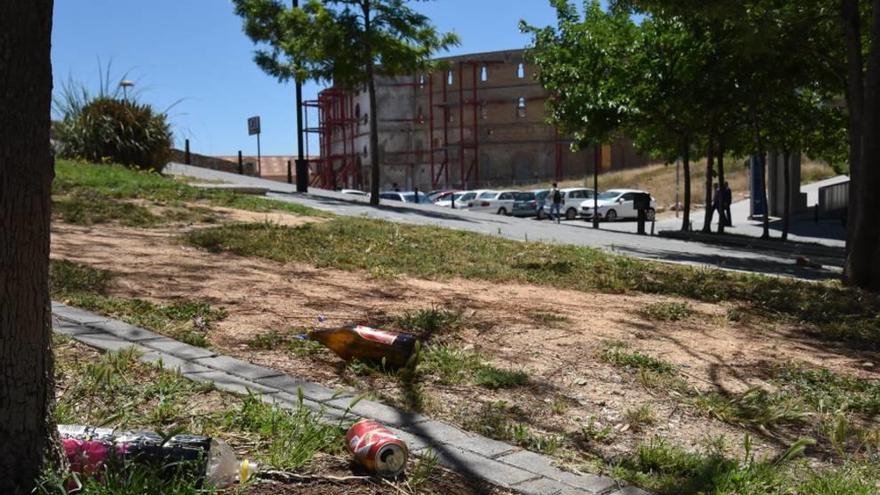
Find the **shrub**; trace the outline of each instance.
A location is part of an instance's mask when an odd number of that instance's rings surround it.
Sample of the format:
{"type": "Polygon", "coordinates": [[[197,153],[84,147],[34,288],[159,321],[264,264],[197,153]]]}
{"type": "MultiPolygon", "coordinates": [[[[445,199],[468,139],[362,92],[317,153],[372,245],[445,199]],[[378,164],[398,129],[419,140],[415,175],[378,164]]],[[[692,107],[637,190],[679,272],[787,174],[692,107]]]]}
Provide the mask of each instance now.
{"type": "Polygon", "coordinates": [[[72,104],[66,107],[64,118],[54,127],[55,137],[58,141],[59,156],[98,162],[113,162],[137,168],[160,171],[170,158],[172,135],[164,113],[157,112],[149,105],[130,100],[121,100],[106,96],[100,96],[81,104],[72,104]]]}

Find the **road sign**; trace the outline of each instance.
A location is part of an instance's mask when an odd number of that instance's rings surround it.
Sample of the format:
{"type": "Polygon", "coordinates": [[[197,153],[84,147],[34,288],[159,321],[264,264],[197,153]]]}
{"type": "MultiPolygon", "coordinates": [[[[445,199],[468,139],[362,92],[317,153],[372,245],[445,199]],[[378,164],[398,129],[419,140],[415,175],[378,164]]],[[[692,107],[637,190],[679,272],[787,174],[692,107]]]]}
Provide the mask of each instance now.
{"type": "Polygon", "coordinates": [[[256,116],[248,118],[248,131],[250,135],[260,134],[261,131],[260,118],[259,116],[256,116]]]}

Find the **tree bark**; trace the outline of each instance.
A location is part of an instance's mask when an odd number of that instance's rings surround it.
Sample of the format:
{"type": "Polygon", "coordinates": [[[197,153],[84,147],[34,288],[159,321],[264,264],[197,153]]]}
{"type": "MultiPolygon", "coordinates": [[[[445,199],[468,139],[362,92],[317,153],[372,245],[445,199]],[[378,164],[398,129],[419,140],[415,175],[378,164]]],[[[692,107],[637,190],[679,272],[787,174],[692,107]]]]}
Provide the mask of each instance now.
{"type": "Polygon", "coordinates": [[[707,160],[705,191],[705,217],[702,232],[707,233],[711,233],[711,221],[714,215],[713,204],[713,192],[714,152],[714,139],[711,132],[708,139],[707,160]]]}
{"type": "MultiPolygon", "coordinates": [[[[724,166],[724,155],[725,151],[723,138],[718,138],[718,156],[717,160],[718,168],[718,183],[721,188],[725,184],[724,166]]],[[[718,233],[723,234],[725,231],[725,221],[720,221],[718,225],[718,233]]],[[[728,209],[725,204],[721,206],[725,206],[725,211],[728,209]]],[[[733,220],[728,218],[727,220],[731,221],[733,220]]],[[[722,200],[724,197],[722,194],[722,200]]]]}
{"type": "Polygon", "coordinates": [[[690,144],[689,140],[686,140],[683,147],[683,154],[684,188],[684,199],[682,231],[690,231],[690,220],[691,198],[691,185],[690,162],[690,144]]]}
{"type": "Polygon", "coordinates": [[[880,145],[878,141],[878,113],[880,109],[880,29],[880,0],[873,0],[873,16],[870,24],[872,44],[866,58],[863,54],[859,2],[855,0],[843,0],[841,11],[845,28],[848,67],[847,100],[850,111],[850,149],[851,195],[848,216],[848,255],[844,270],[844,281],[849,284],[875,291],[880,291],[880,229],[876,219],[880,212],[880,197],[876,194],[880,184],[880,145]]]}
{"type": "Polygon", "coordinates": [[[369,104],[370,110],[369,122],[370,128],[371,193],[370,204],[374,206],[379,206],[380,180],[380,170],[378,124],[378,113],[375,83],[375,71],[372,45],[370,41],[372,34],[371,7],[370,0],[364,0],[362,6],[364,18],[365,36],[367,41],[365,49],[367,54],[366,69],[368,81],[369,104]]]}
{"type": "Polygon", "coordinates": [[[50,148],[50,110],[52,81],[50,51],[53,0],[0,1],[0,75],[0,147],[0,293],[0,494],[30,494],[49,456],[52,432],[50,415],[54,397],[51,339],[51,317],[48,286],[50,202],[53,160],[50,148]]]}
{"type": "Polygon", "coordinates": [[[784,191],[783,225],[782,238],[783,242],[788,239],[790,226],[791,206],[791,193],[790,189],[791,183],[790,173],[791,161],[791,151],[785,150],[783,154],[783,159],[784,191]]]}

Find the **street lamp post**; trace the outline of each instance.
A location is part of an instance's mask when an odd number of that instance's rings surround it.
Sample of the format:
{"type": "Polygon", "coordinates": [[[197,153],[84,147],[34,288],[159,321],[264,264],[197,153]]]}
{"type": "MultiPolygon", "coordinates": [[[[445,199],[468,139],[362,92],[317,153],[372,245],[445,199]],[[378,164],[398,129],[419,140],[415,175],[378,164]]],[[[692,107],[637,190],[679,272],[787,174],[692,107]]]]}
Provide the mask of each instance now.
{"type": "Polygon", "coordinates": [[[127,94],[127,89],[134,86],[134,81],[133,81],[125,79],[119,83],[119,86],[123,89],[124,99],[126,101],[128,101],[127,94]]]}
{"type": "MultiPolygon", "coordinates": [[[[297,138],[298,156],[296,162],[297,192],[302,193],[308,192],[309,174],[309,166],[304,154],[304,140],[303,117],[302,84],[298,77],[295,77],[296,112],[297,130],[297,138]]],[[[299,4],[298,0],[292,0],[292,4],[293,8],[298,8],[299,4]]]]}

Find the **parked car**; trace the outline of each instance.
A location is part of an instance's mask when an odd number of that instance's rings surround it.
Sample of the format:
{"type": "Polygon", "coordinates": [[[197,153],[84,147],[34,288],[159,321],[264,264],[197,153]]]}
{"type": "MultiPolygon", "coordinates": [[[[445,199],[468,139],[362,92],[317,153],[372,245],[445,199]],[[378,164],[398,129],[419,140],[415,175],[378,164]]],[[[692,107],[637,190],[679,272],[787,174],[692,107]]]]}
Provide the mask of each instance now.
{"type": "Polygon", "coordinates": [[[516,192],[514,195],[514,202],[511,212],[514,217],[534,217],[537,213],[537,200],[535,192],[516,192]]]}
{"type": "Polygon", "coordinates": [[[444,198],[451,197],[451,195],[458,191],[452,190],[435,190],[437,191],[432,191],[427,194],[431,202],[436,203],[444,198]]]}
{"type": "Polygon", "coordinates": [[[434,200],[434,205],[436,206],[449,208],[453,206],[453,198],[454,200],[455,209],[460,209],[466,206],[466,199],[463,203],[461,200],[462,196],[470,194],[473,198],[476,195],[467,191],[457,191],[453,192],[448,192],[441,195],[434,200]]]}
{"type": "Polygon", "coordinates": [[[468,210],[473,211],[493,212],[502,215],[510,215],[513,210],[513,206],[515,199],[514,194],[519,191],[509,190],[502,191],[487,191],[480,194],[474,199],[468,202],[468,210]]]}
{"type": "MultiPolygon", "coordinates": [[[[637,194],[648,194],[644,191],[629,189],[615,189],[604,192],[598,195],[598,217],[607,221],[614,221],[619,219],[638,218],[638,213],[634,206],[633,200],[637,194]]],[[[581,216],[585,219],[593,219],[594,200],[590,199],[582,202],[580,207],[581,216]]],[[[647,212],[647,219],[652,222],[655,216],[656,202],[652,196],[650,204],[650,208],[647,212]]]]}
{"type": "Polygon", "coordinates": [[[387,191],[380,193],[379,198],[383,200],[395,201],[399,202],[415,204],[431,204],[431,203],[426,194],[420,192],[417,199],[415,192],[405,192],[387,191]]]}
{"type": "MultiPolygon", "coordinates": [[[[462,209],[460,210],[468,209],[468,204],[481,194],[488,191],[486,190],[475,190],[473,191],[461,191],[455,194],[455,201],[454,205],[455,209],[462,209]]],[[[453,207],[452,202],[450,197],[448,200],[445,200],[435,203],[436,206],[449,207],[453,207]]]]}
{"type": "MultiPolygon", "coordinates": [[[[578,217],[580,204],[585,200],[593,198],[594,192],[592,188],[567,188],[559,190],[563,198],[561,210],[563,217],[569,220],[573,220],[578,217]]],[[[549,217],[553,199],[546,196],[549,194],[549,190],[542,190],[544,201],[544,208],[539,208],[538,213],[539,219],[544,219],[549,217]]]]}
{"type": "Polygon", "coordinates": [[[343,194],[353,195],[360,196],[368,196],[368,193],[360,190],[352,189],[342,189],[340,192],[343,194]]]}

